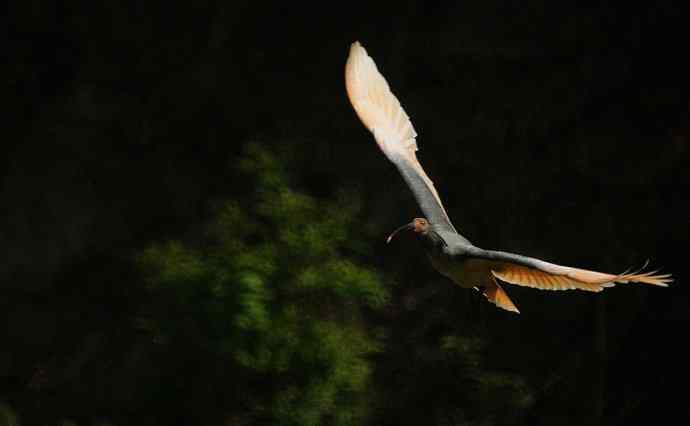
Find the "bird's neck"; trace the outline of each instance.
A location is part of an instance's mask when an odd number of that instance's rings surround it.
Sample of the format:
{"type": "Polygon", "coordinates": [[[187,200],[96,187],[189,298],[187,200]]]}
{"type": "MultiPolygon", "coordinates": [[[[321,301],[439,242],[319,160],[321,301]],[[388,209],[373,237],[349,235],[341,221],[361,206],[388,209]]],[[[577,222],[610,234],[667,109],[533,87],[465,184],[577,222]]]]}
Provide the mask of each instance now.
{"type": "Polygon", "coordinates": [[[422,243],[427,250],[434,252],[442,250],[446,243],[440,235],[431,229],[430,229],[426,232],[417,234],[422,243]]]}

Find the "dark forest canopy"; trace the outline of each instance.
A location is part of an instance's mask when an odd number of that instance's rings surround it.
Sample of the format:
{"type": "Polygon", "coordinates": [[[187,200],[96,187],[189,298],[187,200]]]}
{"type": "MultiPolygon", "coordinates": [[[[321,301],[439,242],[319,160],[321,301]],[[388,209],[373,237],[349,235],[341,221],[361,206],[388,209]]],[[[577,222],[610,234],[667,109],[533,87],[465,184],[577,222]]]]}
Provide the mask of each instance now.
{"type": "Polygon", "coordinates": [[[0,299],[0,424],[261,424],[332,424],[619,425],[659,418],[690,419],[683,397],[668,390],[686,384],[688,351],[676,342],[690,319],[690,293],[685,288],[683,267],[689,232],[690,100],[684,56],[686,19],[673,5],[573,7],[536,1],[523,4],[417,2],[308,6],[211,1],[188,4],[164,2],[125,4],[14,2],[10,7],[2,110],[4,119],[0,168],[2,198],[0,299]],[[473,293],[461,291],[433,271],[411,237],[385,245],[386,233],[420,214],[411,194],[352,111],[343,88],[343,67],[350,44],[359,39],[377,61],[419,131],[420,158],[460,232],[483,247],[510,250],[576,266],[615,272],[647,261],[674,274],[677,282],[667,290],[620,285],[597,295],[568,292],[548,293],[510,288],[521,302],[521,317],[500,312],[473,293]]]}

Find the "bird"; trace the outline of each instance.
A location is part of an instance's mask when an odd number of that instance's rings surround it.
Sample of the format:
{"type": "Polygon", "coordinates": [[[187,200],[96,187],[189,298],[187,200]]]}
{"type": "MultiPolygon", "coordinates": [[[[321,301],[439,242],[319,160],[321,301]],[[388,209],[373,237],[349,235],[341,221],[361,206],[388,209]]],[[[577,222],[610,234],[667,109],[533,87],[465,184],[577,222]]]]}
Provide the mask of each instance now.
{"type": "Polygon", "coordinates": [[[457,231],[444,208],[436,188],[415,155],[418,148],[416,140],[417,134],[407,114],[364,47],[357,41],[351,44],[345,67],[345,86],[347,95],[356,114],[364,125],[372,134],[382,152],[396,167],[411,190],[425,217],[417,218],[395,230],[387,239],[387,244],[401,231],[412,231],[421,242],[434,269],[463,288],[479,290],[493,305],[511,312],[519,313],[518,309],[502,287],[499,282],[545,290],[582,290],[592,292],[599,292],[618,283],[634,282],[664,287],[673,281],[671,274],[660,274],[656,271],[642,272],[647,265],[634,272],[627,271],[619,274],[612,274],[565,266],[526,256],[502,251],[483,249],[474,245],[457,231]]]}

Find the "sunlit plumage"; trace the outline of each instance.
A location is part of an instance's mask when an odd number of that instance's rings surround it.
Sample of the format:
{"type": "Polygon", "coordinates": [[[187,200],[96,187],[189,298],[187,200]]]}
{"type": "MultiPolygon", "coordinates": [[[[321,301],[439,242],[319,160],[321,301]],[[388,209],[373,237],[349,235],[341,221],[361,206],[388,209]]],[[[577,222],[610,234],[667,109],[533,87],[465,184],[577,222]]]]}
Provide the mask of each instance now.
{"type": "Polygon", "coordinates": [[[598,292],[617,283],[635,282],[665,287],[672,281],[671,274],[658,274],[654,271],[616,274],[609,274],[559,265],[528,257],[515,254],[478,248],[458,233],[448,217],[433,183],[426,174],[416,157],[417,146],[416,133],[408,116],[391,90],[373,60],[359,43],[355,42],[351,47],[345,70],[345,78],[347,93],[353,107],[363,123],[373,134],[378,145],[385,155],[398,169],[412,191],[427,219],[417,218],[397,231],[404,229],[413,230],[422,240],[433,265],[438,271],[463,287],[480,289],[491,302],[504,309],[515,312],[519,311],[496,280],[516,285],[546,290],[569,290],[574,289],[598,292]]]}

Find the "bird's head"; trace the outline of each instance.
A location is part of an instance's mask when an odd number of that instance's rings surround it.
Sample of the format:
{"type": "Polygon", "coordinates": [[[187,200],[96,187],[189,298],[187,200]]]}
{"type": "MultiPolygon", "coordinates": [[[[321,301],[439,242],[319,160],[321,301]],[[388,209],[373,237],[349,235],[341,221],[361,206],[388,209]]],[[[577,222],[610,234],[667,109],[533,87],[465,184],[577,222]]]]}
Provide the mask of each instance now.
{"type": "Polygon", "coordinates": [[[400,227],[393,232],[387,239],[388,244],[398,232],[405,230],[411,230],[420,235],[426,235],[431,225],[425,218],[415,218],[409,223],[400,227]]]}

